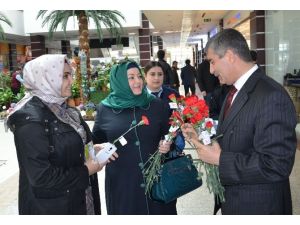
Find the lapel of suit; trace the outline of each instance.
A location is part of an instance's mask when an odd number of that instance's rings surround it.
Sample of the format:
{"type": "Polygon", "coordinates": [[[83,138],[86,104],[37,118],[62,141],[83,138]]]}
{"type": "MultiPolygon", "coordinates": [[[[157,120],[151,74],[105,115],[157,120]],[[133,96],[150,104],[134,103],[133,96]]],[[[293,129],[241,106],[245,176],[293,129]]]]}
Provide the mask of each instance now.
{"type": "Polygon", "coordinates": [[[254,89],[258,80],[259,80],[261,76],[263,76],[260,69],[257,69],[249,78],[238,93],[231,106],[230,110],[227,115],[225,119],[223,121],[224,113],[224,107],[228,94],[227,96],[222,107],[220,115],[220,120],[218,130],[218,134],[220,134],[224,133],[233,120],[237,115],[249,99],[249,93],[251,93],[254,89]]]}

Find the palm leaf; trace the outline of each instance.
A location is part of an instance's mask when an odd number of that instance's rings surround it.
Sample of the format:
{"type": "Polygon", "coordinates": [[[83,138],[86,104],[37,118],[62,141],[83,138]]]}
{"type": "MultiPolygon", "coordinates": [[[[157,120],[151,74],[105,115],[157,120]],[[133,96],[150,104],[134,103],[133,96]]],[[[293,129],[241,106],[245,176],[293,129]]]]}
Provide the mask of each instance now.
{"type": "Polygon", "coordinates": [[[12,27],[12,23],[10,21],[4,14],[0,13],[0,40],[5,40],[5,36],[4,32],[5,33],[3,28],[1,24],[3,22],[10,26],[11,27],[12,27]]]}

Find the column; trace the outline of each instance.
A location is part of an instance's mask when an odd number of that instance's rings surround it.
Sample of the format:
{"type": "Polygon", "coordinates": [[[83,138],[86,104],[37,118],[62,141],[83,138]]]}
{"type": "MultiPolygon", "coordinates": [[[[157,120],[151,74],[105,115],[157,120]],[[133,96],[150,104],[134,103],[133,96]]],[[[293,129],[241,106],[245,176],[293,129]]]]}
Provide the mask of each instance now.
{"type": "Polygon", "coordinates": [[[69,59],[70,57],[71,59],[72,55],[70,44],[70,41],[68,40],[61,40],[61,46],[62,54],[66,54],[69,59]]]}
{"type": "Polygon", "coordinates": [[[150,36],[149,21],[145,15],[146,14],[142,13],[142,27],[143,28],[139,29],[139,48],[140,60],[140,64],[143,68],[150,60],[150,53],[151,55],[150,46],[150,36]]]}
{"type": "Polygon", "coordinates": [[[13,71],[11,72],[15,71],[18,65],[17,64],[17,57],[16,44],[9,44],[9,67],[10,71],[13,71]]]}
{"type": "Polygon", "coordinates": [[[30,36],[31,45],[32,59],[33,59],[40,56],[44,54],[46,54],[45,39],[45,37],[40,35],[36,35],[34,36],[30,36]]]}
{"type": "Polygon", "coordinates": [[[161,37],[162,36],[157,36],[157,40],[158,48],[159,50],[163,50],[163,41],[161,37]]]}
{"type": "Polygon", "coordinates": [[[225,20],[221,19],[219,21],[219,28],[220,30],[218,31],[222,31],[224,28],[224,21],[225,20]]]}
{"type": "Polygon", "coordinates": [[[263,10],[254,10],[254,11],[250,13],[250,32],[251,50],[255,50],[257,53],[257,64],[259,64],[261,68],[265,70],[265,20],[265,11],[263,10]]]}

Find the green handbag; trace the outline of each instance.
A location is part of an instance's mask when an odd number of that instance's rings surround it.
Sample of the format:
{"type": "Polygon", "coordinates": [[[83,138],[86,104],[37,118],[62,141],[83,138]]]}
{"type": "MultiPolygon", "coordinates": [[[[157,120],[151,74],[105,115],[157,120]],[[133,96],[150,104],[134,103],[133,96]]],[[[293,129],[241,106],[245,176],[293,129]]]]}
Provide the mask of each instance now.
{"type": "Polygon", "coordinates": [[[202,179],[198,175],[198,171],[193,163],[191,155],[183,155],[177,158],[173,159],[166,162],[162,165],[159,173],[159,177],[158,181],[154,182],[151,191],[151,199],[160,202],[164,203],[168,203],[196,189],[202,185],[202,179]]]}

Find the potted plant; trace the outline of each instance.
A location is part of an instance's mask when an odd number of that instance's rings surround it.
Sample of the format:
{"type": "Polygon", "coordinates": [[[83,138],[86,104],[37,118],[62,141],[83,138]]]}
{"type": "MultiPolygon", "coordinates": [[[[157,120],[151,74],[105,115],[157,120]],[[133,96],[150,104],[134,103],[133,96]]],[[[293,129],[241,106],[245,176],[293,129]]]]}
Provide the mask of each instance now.
{"type": "Polygon", "coordinates": [[[75,106],[76,106],[80,105],[81,101],[80,94],[80,90],[79,86],[75,81],[72,85],[71,89],[72,95],[73,100],[74,98],[75,106]]]}
{"type": "Polygon", "coordinates": [[[10,88],[0,88],[0,103],[1,109],[4,105],[7,109],[9,108],[14,96],[10,88]]]}
{"type": "Polygon", "coordinates": [[[93,102],[89,102],[84,106],[85,114],[83,117],[85,120],[94,120],[95,113],[96,107],[96,106],[93,102]]]}
{"type": "Polygon", "coordinates": [[[109,79],[109,74],[104,74],[106,75],[102,75],[99,79],[100,86],[102,91],[104,92],[108,92],[109,87],[108,89],[109,79]]]}

